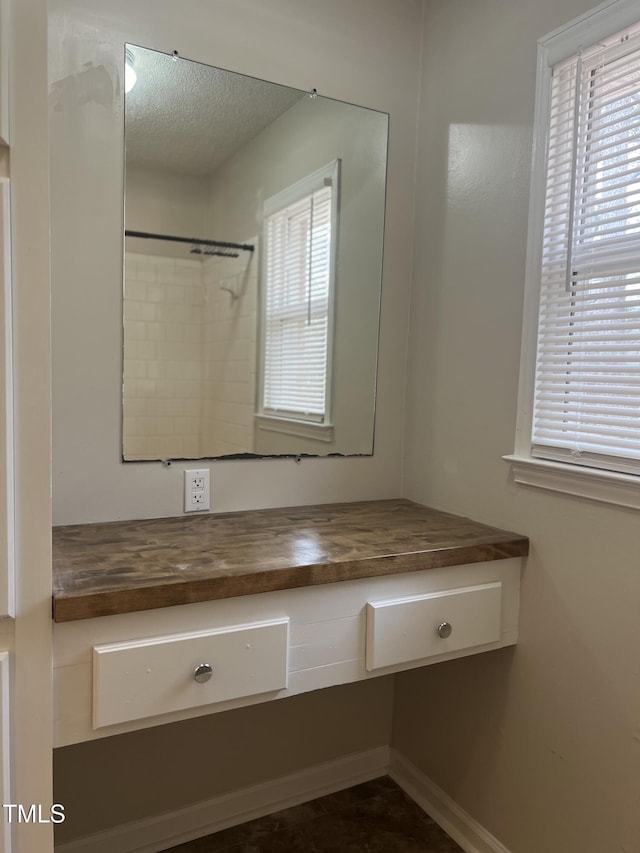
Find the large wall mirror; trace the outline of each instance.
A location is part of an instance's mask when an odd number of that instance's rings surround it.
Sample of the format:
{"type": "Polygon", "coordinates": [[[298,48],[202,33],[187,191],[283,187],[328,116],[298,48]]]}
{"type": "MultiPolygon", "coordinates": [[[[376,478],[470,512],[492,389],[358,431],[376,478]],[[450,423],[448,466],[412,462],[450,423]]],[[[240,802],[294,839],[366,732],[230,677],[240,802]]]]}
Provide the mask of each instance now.
{"type": "Polygon", "coordinates": [[[127,461],[283,455],[372,454],[384,219],[388,124],[387,114],[126,44],[125,145],[125,239],[123,317],[123,459],[127,461]]]}

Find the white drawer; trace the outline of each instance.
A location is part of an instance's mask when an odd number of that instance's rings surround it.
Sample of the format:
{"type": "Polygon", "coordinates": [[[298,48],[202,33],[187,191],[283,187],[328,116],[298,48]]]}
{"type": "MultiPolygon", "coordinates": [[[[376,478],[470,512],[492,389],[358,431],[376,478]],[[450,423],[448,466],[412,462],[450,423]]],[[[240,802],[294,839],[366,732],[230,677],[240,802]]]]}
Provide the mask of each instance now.
{"type": "Polygon", "coordinates": [[[124,722],[246,696],[280,690],[287,687],[288,618],[254,624],[233,626],[214,630],[154,637],[93,647],[93,729],[124,722]],[[214,671],[208,681],[199,684],[194,678],[195,669],[202,664],[209,664],[214,671]]]}
{"type": "Polygon", "coordinates": [[[496,642],[501,638],[502,582],[491,583],[402,598],[367,603],[366,612],[366,667],[368,671],[496,642]]]}

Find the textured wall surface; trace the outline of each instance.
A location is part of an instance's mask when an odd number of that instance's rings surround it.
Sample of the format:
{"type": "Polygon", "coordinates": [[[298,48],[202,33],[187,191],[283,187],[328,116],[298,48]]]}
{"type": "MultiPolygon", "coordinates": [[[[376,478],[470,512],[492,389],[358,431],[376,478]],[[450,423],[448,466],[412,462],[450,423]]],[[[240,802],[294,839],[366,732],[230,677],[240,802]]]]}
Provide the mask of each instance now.
{"type": "Polygon", "coordinates": [[[417,185],[415,273],[412,305],[404,496],[529,535],[533,547],[523,577],[519,644],[517,648],[401,675],[397,678],[393,742],[514,853],[607,853],[640,850],[640,683],[637,652],[640,642],[637,512],[513,484],[503,454],[513,452],[526,241],[537,40],[595,5],[588,0],[477,0],[450,0],[426,4],[417,185]]]}

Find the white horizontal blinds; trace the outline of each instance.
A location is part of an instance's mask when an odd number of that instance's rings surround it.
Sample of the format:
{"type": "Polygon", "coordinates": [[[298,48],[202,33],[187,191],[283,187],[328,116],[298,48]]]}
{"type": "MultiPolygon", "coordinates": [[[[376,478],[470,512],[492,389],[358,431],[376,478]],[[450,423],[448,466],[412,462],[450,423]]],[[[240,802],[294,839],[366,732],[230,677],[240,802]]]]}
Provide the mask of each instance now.
{"type": "Polygon", "coordinates": [[[577,56],[553,69],[543,250],[539,331],[532,443],[532,455],[625,472],[640,473],[640,37],[625,35],[577,56]]]}
{"type": "Polygon", "coordinates": [[[328,184],[266,218],[266,268],[264,321],[263,411],[268,414],[323,422],[325,418],[328,348],[328,327],[331,271],[332,187],[328,184]]]}

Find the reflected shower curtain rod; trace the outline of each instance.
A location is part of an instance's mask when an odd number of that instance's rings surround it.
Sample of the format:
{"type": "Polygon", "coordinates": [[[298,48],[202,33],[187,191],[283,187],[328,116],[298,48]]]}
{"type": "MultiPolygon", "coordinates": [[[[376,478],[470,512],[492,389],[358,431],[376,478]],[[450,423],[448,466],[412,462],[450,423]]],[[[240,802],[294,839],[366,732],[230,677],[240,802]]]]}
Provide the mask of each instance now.
{"type": "MultiPolygon", "coordinates": [[[[189,238],[129,230],[125,230],[125,236],[130,237],[168,241],[189,244],[193,246],[197,246],[201,245],[228,250],[232,250],[227,252],[208,252],[205,254],[214,254],[229,257],[238,257],[237,251],[253,252],[255,248],[252,244],[242,244],[195,238],[189,238]]],[[[198,253],[198,249],[193,249],[192,252],[198,253]]]]}

